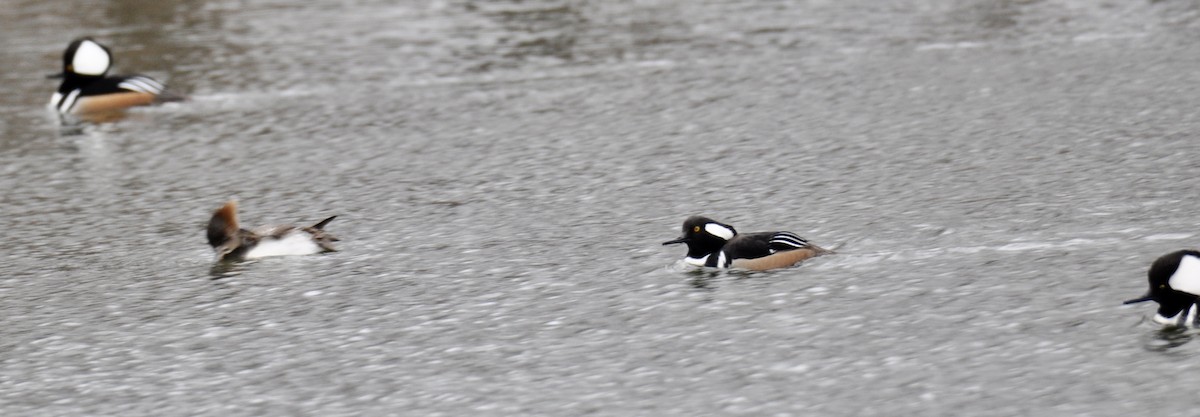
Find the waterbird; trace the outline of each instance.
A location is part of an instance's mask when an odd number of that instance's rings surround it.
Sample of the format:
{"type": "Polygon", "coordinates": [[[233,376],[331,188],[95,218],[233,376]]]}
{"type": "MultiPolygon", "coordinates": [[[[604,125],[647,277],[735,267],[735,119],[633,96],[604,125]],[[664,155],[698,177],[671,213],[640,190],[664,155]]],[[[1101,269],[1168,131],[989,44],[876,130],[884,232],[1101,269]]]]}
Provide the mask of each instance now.
{"type": "Polygon", "coordinates": [[[1153,262],[1148,272],[1149,291],[1144,296],[1126,301],[1123,304],[1131,304],[1149,301],[1154,301],[1160,305],[1152,321],[1167,326],[1180,326],[1195,325],[1200,319],[1197,315],[1197,304],[1200,299],[1200,252],[1193,250],[1179,250],[1162,256],[1153,262]]]}
{"type": "Polygon", "coordinates": [[[240,228],[237,217],[237,202],[232,200],[227,202],[212,215],[207,228],[207,240],[214,250],[218,261],[235,261],[273,256],[302,255],[336,251],[331,244],[339,240],[322,229],[338,216],[331,216],[311,226],[299,227],[288,225],[267,226],[249,230],[240,228]]]}
{"type": "Polygon", "coordinates": [[[739,268],[753,270],[765,270],[792,266],[803,260],[831,252],[808,242],[793,232],[782,231],[739,234],[732,226],[701,216],[691,216],[683,224],[683,235],[675,240],[664,242],[663,245],[686,244],[689,250],[683,262],[695,266],[725,268],[739,268]]]}
{"type": "Polygon", "coordinates": [[[147,105],[158,102],[183,100],[183,97],[165,92],[163,84],[145,75],[107,76],[108,71],[112,68],[112,54],[108,48],[88,36],[73,40],[63,54],[63,69],[61,73],[51,74],[47,78],[61,78],[62,82],[57,91],[52,95],[49,106],[61,114],[85,114],[120,110],[134,106],[147,105]]]}

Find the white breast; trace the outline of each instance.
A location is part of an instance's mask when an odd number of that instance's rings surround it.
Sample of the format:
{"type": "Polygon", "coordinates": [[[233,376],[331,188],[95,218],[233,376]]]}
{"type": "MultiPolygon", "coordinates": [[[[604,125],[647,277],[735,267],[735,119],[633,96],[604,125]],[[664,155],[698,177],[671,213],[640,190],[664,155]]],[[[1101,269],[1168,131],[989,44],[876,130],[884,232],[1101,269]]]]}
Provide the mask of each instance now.
{"type": "Polygon", "coordinates": [[[1170,317],[1165,317],[1160,314],[1156,314],[1153,319],[1156,323],[1167,326],[1190,326],[1196,321],[1197,307],[1194,303],[1190,307],[1181,311],[1174,316],[1170,317]]]}
{"type": "Polygon", "coordinates": [[[274,256],[299,255],[304,255],[320,253],[324,250],[312,240],[310,234],[305,232],[296,230],[288,233],[279,239],[263,239],[246,254],[245,258],[250,259],[274,256]]]}
{"type": "Polygon", "coordinates": [[[705,255],[704,257],[698,258],[685,257],[683,261],[689,265],[703,267],[706,265],[707,260],[710,255],[705,255]]]}

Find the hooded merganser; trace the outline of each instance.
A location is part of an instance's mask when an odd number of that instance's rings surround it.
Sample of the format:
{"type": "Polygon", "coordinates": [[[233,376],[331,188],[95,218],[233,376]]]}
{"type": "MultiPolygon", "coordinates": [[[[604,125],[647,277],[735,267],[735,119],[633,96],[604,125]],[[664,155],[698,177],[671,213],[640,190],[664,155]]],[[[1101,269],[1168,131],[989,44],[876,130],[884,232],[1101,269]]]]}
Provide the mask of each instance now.
{"type": "Polygon", "coordinates": [[[62,78],[63,80],[58,90],[52,96],[49,106],[64,114],[82,114],[118,110],[134,106],[147,105],[159,101],[182,101],[182,97],[164,93],[164,88],[161,83],[149,77],[141,75],[119,76],[105,76],[112,66],[112,57],[108,48],[98,43],[88,36],[71,41],[63,56],[63,71],[58,74],[52,74],[48,78],[62,78]]]}
{"type": "Polygon", "coordinates": [[[831,252],[811,244],[796,234],[784,231],[738,234],[733,227],[702,216],[692,216],[683,223],[683,237],[663,243],[663,245],[686,243],[688,247],[688,254],[683,260],[690,265],[723,268],[733,267],[754,270],[764,270],[787,267],[809,258],[831,252]]]}
{"type": "Polygon", "coordinates": [[[270,256],[303,255],[335,251],[331,243],[340,240],[323,231],[323,227],[338,216],[331,216],[310,227],[297,227],[289,225],[266,226],[252,230],[240,229],[237,218],[237,202],[229,201],[214,213],[207,227],[207,240],[216,252],[217,261],[233,261],[266,257],[270,256]]]}
{"type": "Polygon", "coordinates": [[[1160,306],[1153,320],[1157,323],[1168,326],[1182,326],[1195,325],[1200,319],[1196,314],[1197,304],[1200,300],[1200,251],[1192,250],[1181,250],[1161,256],[1151,266],[1148,272],[1149,292],[1144,296],[1123,302],[1125,305],[1149,301],[1156,301],[1160,306]]]}

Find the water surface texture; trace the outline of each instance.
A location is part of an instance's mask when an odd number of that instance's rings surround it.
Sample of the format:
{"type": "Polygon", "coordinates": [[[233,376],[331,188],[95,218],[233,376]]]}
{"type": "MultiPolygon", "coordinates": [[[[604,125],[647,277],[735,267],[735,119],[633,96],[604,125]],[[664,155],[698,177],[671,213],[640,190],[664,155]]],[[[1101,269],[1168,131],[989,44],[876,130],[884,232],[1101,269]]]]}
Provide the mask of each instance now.
{"type": "Polygon", "coordinates": [[[1200,386],[1200,345],[1187,333],[1162,333],[1144,321],[1154,307],[1119,303],[1145,293],[1145,270],[1156,256],[1197,243],[1200,4],[1193,1],[769,1],[251,1],[13,0],[0,9],[6,96],[0,103],[0,239],[0,415],[9,416],[354,416],[365,415],[846,416],[1185,415],[1196,408],[1188,387],[1200,386]],[[111,45],[119,70],[159,76],[192,101],[132,111],[117,121],[64,125],[45,109],[65,44],[85,34],[111,45]],[[662,246],[693,213],[711,216],[746,232],[787,229],[840,252],[794,268],[763,273],[687,271],[675,265],[684,249],[662,246]],[[312,222],[337,214],[328,230],[343,239],[338,253],[215,266],[202,231],[209,214],[229,198],[239,199],[243,223],[312,222]]]}

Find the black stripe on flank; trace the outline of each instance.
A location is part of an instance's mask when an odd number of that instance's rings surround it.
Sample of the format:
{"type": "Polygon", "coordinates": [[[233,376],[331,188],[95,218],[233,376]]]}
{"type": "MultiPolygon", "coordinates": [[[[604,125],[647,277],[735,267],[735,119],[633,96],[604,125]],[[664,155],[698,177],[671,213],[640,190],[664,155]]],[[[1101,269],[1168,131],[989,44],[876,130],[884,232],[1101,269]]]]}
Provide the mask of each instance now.
{"type": "Polygon", "coordinates": [[[157,95],[161,93],[163,89],[162,84],[148,77],[138,75],[134,75],[123,79],[117,78],[120,82],[117,84],[118,88],[124,89],[130,91],[143,92],[157,95]]]}
{"type": "Polygon", "coordinates": [[[795,234],[790,232],[778,232],[773,235],[769,243],[772,250],[790,250],[808,247],[808,243],[806,240],[795,234]]]}

